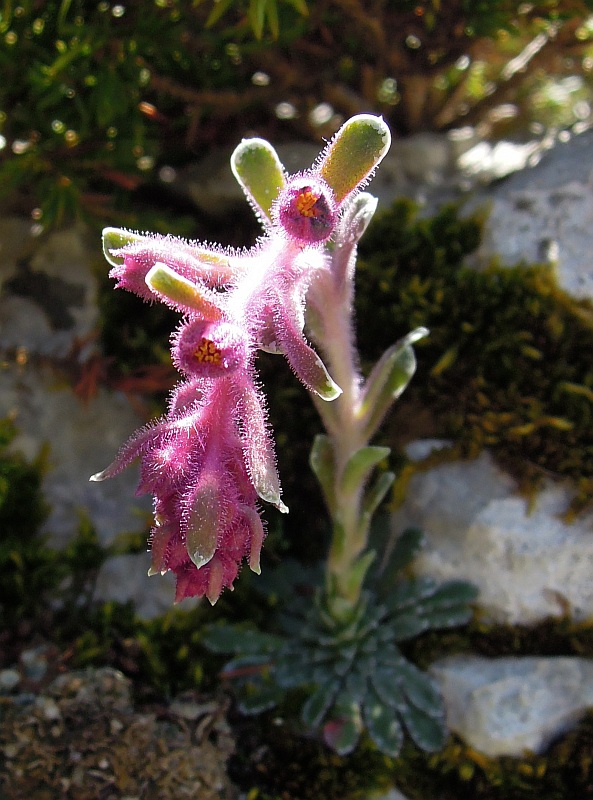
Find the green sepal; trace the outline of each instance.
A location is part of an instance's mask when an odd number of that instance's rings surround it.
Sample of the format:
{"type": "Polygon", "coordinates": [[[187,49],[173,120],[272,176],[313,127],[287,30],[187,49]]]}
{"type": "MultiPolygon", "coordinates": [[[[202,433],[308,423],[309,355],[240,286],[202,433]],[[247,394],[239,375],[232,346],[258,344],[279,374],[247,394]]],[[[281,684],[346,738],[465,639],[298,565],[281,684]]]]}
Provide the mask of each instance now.
{"type": "Polygon", "coordinates": [[[271,208],[278,195],[285,185],[285,176],[284,169],[274,148],[265,140],[258,138],[244,139],[234,151],[231,157],[231,167],[234,175],[257,212],[261,215],[263,222],[271,223],[271,208]]]}
{"type": "Polygon", "coordinates": [[[220,493],[217,486],[212,482],[207,482],[199,488],[193,501],[190,513],[187,520],[186,545],[187,552],[191,560],[198,569],[210,562],[217,549],[219,526],[220,493]]]}
{"type": "Polygon", "coordinates": [[[428,335],[428,330],[422,326],[412,331],[386,351],[374,367],[366,382],[362,399],[358,412],[358,417],[364,421],[366,438],[370,439],[376,431],[393,403],[404,391],[416,369],[416,361],[412,345],[419,340],[428,335]]]}
{"type": "Polygon", "coordinates": [[[390,447],[374,446],[366,446],[361,448],[351,455],[346,464],[340,482],[340,489],[343,494],[348,497],[357,492],[366,481],[371,470],[389,455],[391,451],[390,447]]]}
{"type": "Polygon", "coordinates": [[[388,126],[381,117],[368,114],[361,114],[353,117],[343,125],[329,145],[320,164],[320,174],[332,189],[338,203],[342,202],[344,198],[369,176],[387,152],[391,143],[391,136],[388,126]]]}
{"type": "Polygon", "coordinates": [[[309,458],[309,464],[319,483],[322,489],[327,506],[332,515],[335,509],[335,469],[334,450],[330,438],[323,434],[317,434],[314,439],[309,458]]]}
{"type": "Polygon", "coordinates": [[[176,272],[166,264],[157,262],[148,272],[145,279],[146,284],[152,291],[171,303],[175,306],[195,310],[211,321],[220,319],[221,315],[220,309],[206,294],[207,290],[201,288],[176,272]]]}
{"type": "Polygon", "coordinates": [[[105,227],[102,233],[102,243],[104,256],[111,266],[115,267],[123,265],[124,261],[123,256],[113,256],[111,250],[118,250],[124,247],[135,243],[144,238],[141,234],[123,229],[110,227],[105,227]]]}

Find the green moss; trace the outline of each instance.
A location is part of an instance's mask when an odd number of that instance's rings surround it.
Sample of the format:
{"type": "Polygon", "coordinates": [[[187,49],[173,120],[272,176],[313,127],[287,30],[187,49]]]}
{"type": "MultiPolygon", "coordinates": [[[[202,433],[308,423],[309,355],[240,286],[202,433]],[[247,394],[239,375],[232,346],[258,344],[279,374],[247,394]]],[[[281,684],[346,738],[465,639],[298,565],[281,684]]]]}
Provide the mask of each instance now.
{"type": "Polygon", "coordinates": [[[401,200],[371,226],[361,243],[358,276],[358,331],[364,361],[373,362],[392,341],[420,324],[430,329],[431,335],[417,345],[419,369],[398,410],[411,423],[410,436],[425,434],[452,437],[464,455],[473,456],[486,446],[526,485],[534,486],[542,476],[571,477],[579,490],[575,508],[584,504],[593,487],[593,370],[590,357],[593,347],[593,309],[590,304],[573,300],[559,288],[552,270],[540,265],[519,265],[505,269],[494,265],[482,272],[463,265],[463,258],[478,246],[482,221],[479,216],[461,219],[455,207],[445,207],[432,219],[418,219],[413,204],[401,200]]]}
{"type": "Polygon", "coordinates": [[[0,420],[0,427],[0,548],[0,629],[28,616],[32,610],[46,594],[48,587],[55,586],[58,579],[56,560],[51,551],[46,548],[39,534],[39,526],[46,517],[48,510],[41,493],[42,466],[41,461],[29,465],[20,454],[9,452],[8,447],[14,438],[16,432],[10,420],[0,420]]]}

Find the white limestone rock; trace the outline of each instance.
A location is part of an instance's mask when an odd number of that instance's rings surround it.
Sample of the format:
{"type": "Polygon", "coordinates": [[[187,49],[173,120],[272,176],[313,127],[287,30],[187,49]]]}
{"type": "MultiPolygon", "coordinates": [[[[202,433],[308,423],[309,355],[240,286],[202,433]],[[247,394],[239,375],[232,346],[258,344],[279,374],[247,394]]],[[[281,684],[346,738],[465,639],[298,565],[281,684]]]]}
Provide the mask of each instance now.
{"type": "Polygon", "coordinates": [[[100,242],[92,243],[87,228],[76,226],[54,232],[46,237],[35,237],[30,221],[20,218],[9,218],[0,220],[0,349],[23,348],[38,355],[64,358],[70,354],[74,341],[82,341],[92,333],[98,321],[98,311],[96,303],[96,280],[90,266],[101,258],[100,242]]]}
{"type": "Polygon", "coordinates": [[[134,497],[138,474],[132,469],[110,481],[89,484],[89,476],[107,466],[130,434],[144,422],[133,411],[123,394],[102,389],[86,403],[77,398],[67,381],[59,377],[63,359],[85,358],[93,352],[93,345],[81,351],[79,343],[92,334],[98,322],[97,289],[93,266],[102,259],[100,238],[94,239],[84,226],[76,226],[39,237],[33,235],[30,219],[8,218],[0,220],[0,354],[3,358],[0,373],[0,418],[11,417],[19,433],[11,446],[31,460],[46,452],[42,489],[52,511],[43,529],[51,546],[62,548],[72,539],[78,530],[80,512],[88,514],[102,545],[110,544],[120,533],[136,531],[146,526],[150,509],[150,499],[134,497]]]}
{"type": "Polygon", "coordinates": [[[476,264],[486,264],[494,257],[504,265],[514,265],[523,261],[528,263],[543,262],[554,265],[561,287],[577,298],[593,299],[593,262],[590,255],[593,243],[593,131],[587,131],[563,143],[558,143],[541,157],[541,161],[533,168],[519,171],[500,183],[477,195],[468,208],[487,203],[490,210],[484,233],[484,239],[476,255],[476,264]]]}
{"type": "MultiPolygon", "coordinates": [[[[550,484],[538,496],[531,510],[525,498],[517,495],[514,481],[499,469],[486,451],[473,461],[446,463],[412,477],[405,502],[393,517],[394,536],[410,525],[424,530],[427,542],[414,564],[417,573],[432,576],[439,580],[462,579],[472,582],[479,588],[478,605],[491,620],[513,624],[531,624],[550,616],[560,617],[568,611],[576,621],[593,617],[593,514],[583,515],[570,525],[561,519],[571,497],[566,487],[550,484]]],[[[441,442],[417,443],[410,451],[412,457],[423,455],[427,448],[443,446],[441,442]]]]}
{"type": "MultiPolygon", "coordinates": [[[[175,581],[173,573],[169,572],[163,576],[157,575],[149,577],[147,573],[150,566],[150,553],[139,553],[114,556],[106,560],[99,571],[95,585],[93,599],[97,601],[113,601],[121,603],[133,601],[135,610],[141,619],[150,619],[172,610],[175,596],[175,581]]],[[[197,598],[189,598],[182,601],[177,607],[186,610],[193,608],[199,602],[197,598]]]]}
{"type": "Polygon", "coordinates": [[[431,666],[431,672],[439,684],[445,700],[448,727],[464,739],[467,744],[490,757],[505,755],[519,757],[526,751],[542,753],[554,738],[571,728],[593,704],[593,661],[575,657],[515,657],[491,659],[465,655],[458,655],[443,660],[431,666]]]}

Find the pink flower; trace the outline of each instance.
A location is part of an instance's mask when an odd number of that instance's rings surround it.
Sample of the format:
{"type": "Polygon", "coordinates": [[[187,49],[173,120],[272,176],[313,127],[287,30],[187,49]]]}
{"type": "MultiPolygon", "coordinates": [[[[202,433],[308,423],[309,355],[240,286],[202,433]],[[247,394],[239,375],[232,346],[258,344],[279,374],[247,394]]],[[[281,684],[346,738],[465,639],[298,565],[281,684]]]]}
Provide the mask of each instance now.
{"type": "Polygon", "coordinates": [[[138,457],[142,468],[138,493],[153,493],[155,522],[151,535],[152,564],[150,574],[171,570],[177,575],[177,600],[197,594],[215,602],[224,588],[232,586],[244,557],[256,573],[265,532],[257,501],[262,500],[285,512],[264,398],[257,384],[254,363],[257,349],[283,354],[297,377],[312,392],[325,400],[334,400],[341,391],[304,335],[306,295],[314,281],[332,269],[324,243],[336,234],[345,205],[365,181],[386,148],[375,118],[369,117],[380,154],[369,158],[370,145],[364,140],[364,159],[368,162],[351,181],[341,180],[339,167],[344,159],[339,137],[347,144],[359,128],[369,137],[360,117],[353,128],[346,125],[313,169],[288,178],[267,144],[255,156],[263,160],[263,171],[256,165],[254,186],[245,181],[241,159],[253,144],[244,141],[232,166],[267,233],[251,250],[241,252],[186,242],[171,236],[143,235],[109,227],[103,234],[104,251],[118,286],[149,300],[159,299],[183,314],[180,326],[172,337],[172,359],[185,379],[174,391],[165,417],[133,435],[110,466],[90,479],[97,481],[112,477],[138,457]],[[271,185],[262,190],[262,173],[271,185]]]}

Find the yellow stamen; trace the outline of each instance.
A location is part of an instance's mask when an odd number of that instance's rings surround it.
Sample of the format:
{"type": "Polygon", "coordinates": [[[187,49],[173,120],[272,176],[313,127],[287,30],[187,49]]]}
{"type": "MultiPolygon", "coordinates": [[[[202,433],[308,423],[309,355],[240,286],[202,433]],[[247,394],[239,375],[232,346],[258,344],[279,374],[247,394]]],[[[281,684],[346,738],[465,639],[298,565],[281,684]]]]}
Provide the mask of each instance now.
{"type": "Polygon", "coordinates": [[[194,357],[201,363],[208,363],[220,366],[222,358],[222,354],[213,341],[202,337],[199,344],[194,353],[194,357]]]}
{"type": "Polygon", "coordinates": [[[299,213],[303,216],[311,218],[318,216],[319,212],[315,207],[316,204],[320,196],[315,194],[309,189],[301,191],[296,200],[296,206],[299,213]]]}

